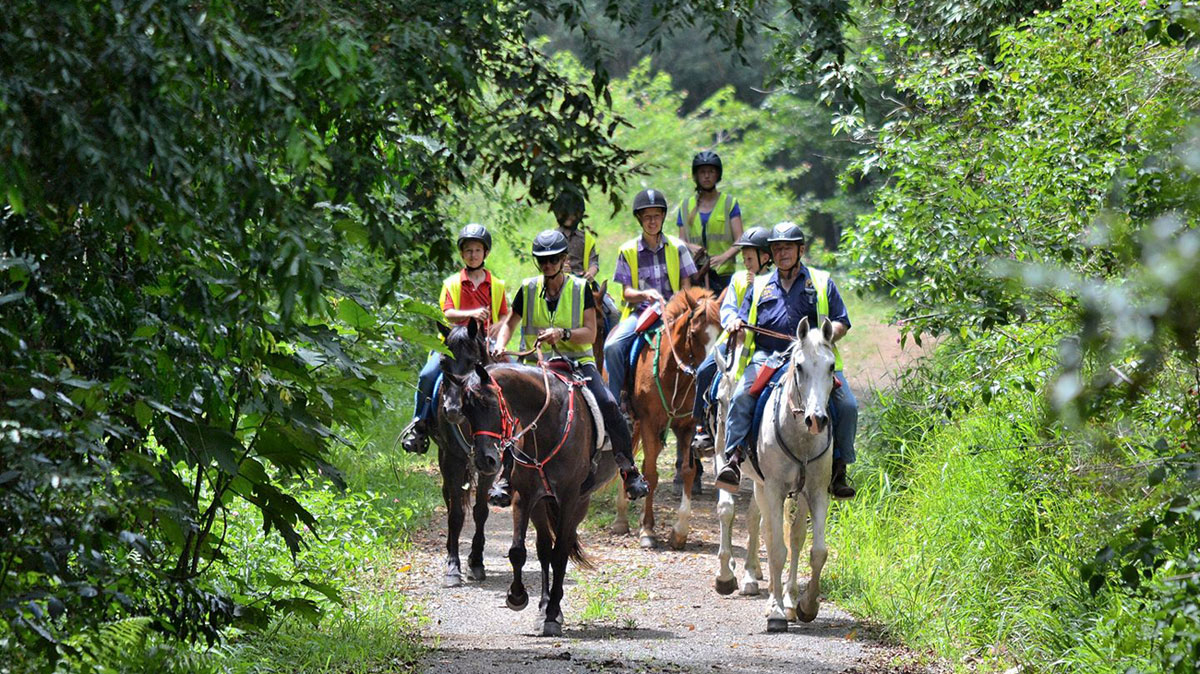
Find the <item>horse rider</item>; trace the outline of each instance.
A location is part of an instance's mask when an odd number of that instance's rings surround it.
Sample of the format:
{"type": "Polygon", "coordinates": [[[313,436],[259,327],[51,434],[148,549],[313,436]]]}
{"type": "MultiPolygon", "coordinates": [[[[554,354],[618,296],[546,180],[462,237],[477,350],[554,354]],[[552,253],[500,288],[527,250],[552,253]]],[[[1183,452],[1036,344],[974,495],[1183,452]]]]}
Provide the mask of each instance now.
{"type": "Polygon", "coordinates": [[[667,200],[661,191],[654,189],[644,189],[635,196],[632,210],[642,229],[642,235],[620,246],[613,280],[623,286],[624,307],[621,320],[609,335],[604,347],[605,365],[610,393],[619,402],[625,387],[629,354],[638,334],[636,330],[640,312],[656,302],[664,306],[674,293],[690,288],[690,276],[696,273],[696,268],[684,241],[662,232],[667,210],[667,200]]]}
{"type": "Polygon", "coordinates": [[[699,271],[705,275],[706,287],[718,295],[729,283],[735,268],[738,249],[734,244],[743,236],[743,221],[738,200],[731,195],[721,192],[716,188],[723,175],[722,159],[716,152],[705,150],[695,155],[692,161],[692,175],[695,186],[695,193],[681,203],[677,216],[680,237],[687,243],[700,245],[709,255],[707,268],[699,271]]]}
{"type": "MultiPolygon", "coordinates": [[[[806,250],[806,239],[799,226],[790,222],[781,222],[772,229],[769,241],[776,272],[755,278],[754,289],[742,302],[738,315],[729,327],[732,332],[740,331],[746,324],[793,336],[802,318],[808,317],[810,325],[818,325],[818,317],[825,316],[832,321],[834,344],[841,339],[851,326],[845,305],[835,284],[827,272],[807,267],[800,262],[806,250]]],[[[726,429],[726,465],[716,477],[717,487],[736,493],[740,480],[740,462],[748,455],[749,449],[745,444],[753,420],[757,399],[749,391],[761,366],[773,355],[789,348],[789,341],[764,335],[745,335],[745,352],[750,358],[730,406],[726,429]]],[[[835,386],[830,402],[834,410],[833,444],[834,452],[830,493],[837,498],[852,498],[856,491],[846,481],[846,466],[855,460],[854,439],[857,423],[857,403],[844,376],[841,357],[835,345],[835,376],[840,386],[835,386]]]]}
{"type": "MultiPolygon", "coordinates": [[[[479,320],[487,329],[489,337],[494,337],[508,311],[505,295],[505,282],[493,276],[484,266],[492,244],[491,234],[482,224],[471,223],[462,228],[456,240],[463,264],[462,269],[444,279],[440,294],[440,303],[447,321],[461,326],[471,319],[479,320]]],[[[440,353],[432,350],[419,375],[413,419],[403,433],[402,446],[408,452],[424,453],[428,448],[429,418],[433,408],[433,393],[440,370],[440,353]]]]}
{"type": "MultiPolygon", "coordinates": [[[[770,232],[765,227],[757,226],[746,230],[735,244],[740,251],[745,269],[734,274],[723,298],[720,313],[722,326],[726,331],[717,347],[723,356],[728,355],[727,340],[728,330],[738,315],[738,311],[755,277],[764,272],[771,261],[769,240],[770,232]]],[[[697,423],[697,431],[693,438],[692,447],[699,455],[708,455],[713,449],[713,438],[707,426],[707,409],[710,402],[708,395],[718,369],[714,353],[709,355],[697,369],[697,392],[694,405],[693,416],[697,423]]]]}
{"type": "MultiPolygon", "coordinates": [[[[533,241],[532,254],[542,274],[525,279],[513,298],[512,311],[498,329],[494,348],[501,353],[515,329],[520,326],[522,347],[531,344],[540,349],[544,358],[551,359],[561,356],[570,362],[578,374],[585,378],[587,387],[598,403],[607,433],[612,442],[614,457],[622,476],[626,495],[632,500],[645,496],[650,489],[634,464],[631,432],[596,368],[591,345],[597,334],[593,297],[584,278],[566,273],[564,269],[569,242],[559,230],[542,231],[533,241]]],[[[495,505],[506,506],[512,497],[507,493],[511,461],[506,461],[503,474],[494,483],[488,499],[495,505]]]]}
{"type": "MultiPolygon", "coordinates": [[[[586,212],[585,200],[577,193],[570,190],[564,190],[553,201],[551,208],[558,225],[557,230],[567,239],[568,249],[565,272],[581,276],[587,280],[591,289],[596,290],[595,278],[599,272],[600,260],[594,232],[581,225],[586,212]]],[[[604,306],[599,308],[606,321],[614,324],[620,315],[614,301],[607,293],[603,296],[604,306]]]]}

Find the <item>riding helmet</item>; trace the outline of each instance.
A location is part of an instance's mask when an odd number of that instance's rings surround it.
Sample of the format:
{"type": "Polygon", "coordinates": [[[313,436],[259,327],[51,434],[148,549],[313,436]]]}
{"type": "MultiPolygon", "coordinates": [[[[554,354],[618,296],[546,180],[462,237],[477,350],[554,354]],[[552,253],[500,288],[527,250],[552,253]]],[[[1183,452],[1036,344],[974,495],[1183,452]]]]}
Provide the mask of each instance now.
{"type": "Polygon", "coordinates": [[[566,238],[561,232],[556,229],[548,229],[539,233],[533,241],[532,248],[532,253],[534,257],[549,257],[566,253],[568,249],[568,243],[566,238]]]}
{"type": "Polygon", "coordinates": [[[464,242],[473,240],[480,241],[489,253],[492,246],[492,238],[486,227],[481,224],[475,223],[470,223],[461,229],[457,239],[457,245],[460,250],[464,242]]]}
{"type": "Polygon", "coordinates": [[[709,150],[698,152],[694,157],[692,163],[692,173],[694,177],[698,168],[702,166],[714,166],[717,172],[717,182],[721,180],[723,172],[722,162],[720,157],[716,152],[709,150]]]}
{"type": "Polygon", "coordinates": [[[633,203],[633,212],[635,216],[642,210],[653,208],[661,208],[665,211],[669,208],[665,196],[661,191],[652,188],[640,191],[635,197],[633,203]]]}
{"type": "Polygon", "coordinates": [[[772,229],[767,243],[786,242],[795,243],[799,245],[803,245],[807,242],[805,236],[801,228],[796,223],[788,221],[777,223],[772,229]]]}
{"type": "Polygon", "coordinates": [[[560,192],[553,202],[550,208],[551,212],[557,215],[562,214],[568,215],[575,214],[582,216],[585,212],[585,201],[579,194],[571,190],[565,190],[560,192]]]}
{"type": "Polygon", "coordinates": [[[743,247],[751,247],[769,253],[770,249],[769,243],[770,233],[765,227],[757,226],[745,230],[743,234],[734,245],[740,248],[743,247]]]}

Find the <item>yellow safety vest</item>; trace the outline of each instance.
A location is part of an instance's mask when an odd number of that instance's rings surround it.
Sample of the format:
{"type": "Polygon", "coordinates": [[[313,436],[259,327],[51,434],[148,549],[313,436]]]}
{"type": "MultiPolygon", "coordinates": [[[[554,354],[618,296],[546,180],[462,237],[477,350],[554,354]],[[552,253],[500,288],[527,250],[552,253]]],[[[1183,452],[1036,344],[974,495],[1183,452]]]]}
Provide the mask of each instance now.
{"type": "MultiPolygon", "coordinates": [[[[454,308],[459,309],[461,305],[461,296],[462,280],[460,271],[444,279],[439,301],[439,306],[444,306],[447,297],[449,297],[454,308]]],[[[501,309],[505,293],[505,283],[485,270],[487,277],[490,282],[491,298],[491,320],[493,324],[499,322],[501,309]]]]}
{"type": "Polygon", "coordinates": [[[586,273],[589,266],[590,257],[595,244],[595,237],[588,231],[584,229],[584,241],[583,258],[579,275],[582,276],[586,273]]]}
{"type": "MultiPolygon", "coordinates": [[[[685,243],[676,237],[664,234],[660,234],[665,240],[665,257],[671,294],[680,291],[680,251],[685,249],[685,243]]],[[[639,237],[626,242],[619,250],[619,254],[625,259],[630,270],[633,290],[642,290],[638,274],[639,269],[637,256],[638,242],[643,237],[639,237]]],[[[626,302],[622,311],[622,320],[629,316],[634,308],[632,304],[626,302]]],[[[670,300],[670,294],[663,299],[670,300]]]]}
{"type": "MultiPolygon", "coordinates": [[[[807,268],[817,294],[817,308],[818,320],[828,317],[828,286],[830,274],[825,271],[812,268],[807,268]]],[[[771,277],[770,273],[755,277],[752,303],[748,322],[751,326],[756,324],[758,305],[763,291],[771,277]]],[[[746,331],[742,358],[736,375],[740,377],[754,353],[755,332],[746,331]]],[[[842,358],[835,344],[833,350],[835,357],[835,370],[843,370],[842,358]]]]}
{"type": "MultiPolygon", "coordinates": [[[[738,200],[722,192],[715,203],[706,225],[702,223],[698,210],[698,197],[694,195],[680,204],[680,216],[683,224],[687,229],[689,238],[692,242],[699,243],[706,240],[706,247],[710,258],[722,254],[735,244],[732,229],[729,225],[730,215],[738,200]]],[[[713,268],[718,274],[727,275],[733,273],[736,263],[734,256],[718,267],[713,268]]]]}
{"type": "MultiPolygon", "coordinates": [[[[734,293],[735,305],[740,307],[745,297],[746,292],[753,282],[755,277],[749,270],[744,270],[733,275],[729,288],[734,293]]],[[[725,343],[728,339],[729,333],[723,331],[718,339],[717,344],[725,343]]]]}
{"type": "MultiPolygon", "coordinates": [[[[523,306],[521,345],[523,350],[529,348],[528,344],[533,342],[540,331],[547,328],[563,328],[575,330],[584,326],[585,293],[589,292],[585,278],[569,274],[565,278],[555,312],[551,313],[543,294],[544,276],[529,277],[523,281],[523,306]]],[[[591,344],[569,341],[559,341],[556,346],[558,352],[580,365],[595,363],[591,344]]],[[[540,344],[539,348],[547,358],[555,357],[554,347],[548,344],[540,344]]]]}

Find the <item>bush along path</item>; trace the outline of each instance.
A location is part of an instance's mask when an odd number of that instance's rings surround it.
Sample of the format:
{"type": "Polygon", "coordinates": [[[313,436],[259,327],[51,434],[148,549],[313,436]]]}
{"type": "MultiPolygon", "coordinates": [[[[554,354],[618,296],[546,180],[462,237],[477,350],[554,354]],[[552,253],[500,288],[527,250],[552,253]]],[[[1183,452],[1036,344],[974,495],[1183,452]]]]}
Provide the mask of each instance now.
{"type": "MultiPolygon", "coordinates": [[[[615,485],[608,486],[595,499],[579,535],[594,569],[569,565],[565,588],[563,637],[537,637],[537,599],[540,577],[531,527],[527,543],[530,557],[524,568],[532,600],[522,613],[505,608],[504,598],[512,573],[506,554],[511,542],[512,519],[509,509],[492,508],[486,527],[485,581],[466,580],[461,588],[441,588],[446,530],[444,511],[437,513],[392,566],[407,570],[397,584],[405,595],[425,608],[427,642],[432,647],[418,665],[428,671],[459,673],[508,671],[517,668],[529,672],[657,671],[666,672],[937,672],[937,665],[922,664],[923,657],[884,643],[879,627],[862,623],[826,600],[817,619],[809,624],[792,623],[787,634],[767,634],[765,589],[759,597],[719,596],[714,589],[719,533],[712,465],[708,460],[702,493],[695,498],[692,532],[685,550],[640,550],[636,536],[611,534],[615,485]]],[[[658,522],[672,522],[678,500],[670,486],[674,452],[665,452],[659,467],[664,497],[658,501],[658,522]]],[[[744,559],[744,510],[752,491],[747,480],[739,494],[735,536],[735,560],[744,559]]],[[[880,345],[859,344],[864,353],[890,352],[898,346],[894,332],[882,326],[866,332],[880,345]]],[[[839,557],[853,551],[832,549],[827,571],[836,577],[839,557]]],[[[474,530],[469,516],[461,538],[466,547],[474,530]]],[[[807,549],[801,560],[802,581],[806,578],[807,549]]]]}

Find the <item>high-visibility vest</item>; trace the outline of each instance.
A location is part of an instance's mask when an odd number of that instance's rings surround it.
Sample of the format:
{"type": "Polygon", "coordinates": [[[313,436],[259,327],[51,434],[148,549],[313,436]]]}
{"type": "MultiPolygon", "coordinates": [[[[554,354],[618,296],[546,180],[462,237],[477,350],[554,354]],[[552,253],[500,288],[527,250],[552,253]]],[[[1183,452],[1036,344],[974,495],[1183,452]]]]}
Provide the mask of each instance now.
{"type": "MultiPolygon", "coordinates": [[[[734,305],[740,307],[744,300],[747,289],[751,286],[754,281],[755,276],[748,270],[744,270],[734,274],[728,287],[730,291],[734,293],[734,305]]],[[[729,333],[723,331],[718,339],[717,344],[725,343],[728,339],[729,333]]]]}
{"type": "MultiPolygon", "coordinates": [[[[501,306],[504,304],[505,282],[493,276],[489,271],[484,270],[490,283],[491,323],[499,323],[501,306]]],[[[444,306],[447,296],[451,301],[452,306],[456,309],[461,308],[461,292],[462,284],[461,271],[444,279],[440,296],[439,306],[444,306]]]]}
{"type": "MultiPolygon", "coordinates": [[[[659,234],[665,239],[665,257],[671,294],[678,292],[680,288],[680,251],[685,249],[685,243],[676,237],[664,234],[659,234]]],[[[626,242],[619,250],[619,255],[625,259],[630,270],[633,290],[642,290],[638,274],[638,241],[643,237],[639,237],[626,242]]],[[[622,320],[630,315],[634,307],[631,303],[625,301],[621,316],[622,320]]],[[[670,295],[664,297],[664,301],[670,299],[670,295]]]]}
{"type": "MultiPolygon", "coordinates": [[[[563,328],[575,330],[584,326],[585,293],[589,292],[586,279],[567,273],[560,293],[555,312],[551,313],[543,293],[544,276],[529,277],[523,281],[523,309],[521,343],[522,350],[527,349],[541,330],[548,328],[563,328]]],[[[539,348],[547,358],[555,357],[554,347],[562,355],[580,365],[595,363],[591,344],[571,341],[560,341],[553,347],[548,344],[540,344],[539,348]]]]}
{"type": "MultiPolygon", "coordinates": [[[[729,249],[734,243],[733,231],[729,225],[730,215],[734,206],[738,202],[731,195],[720,193],[706,224],[701,222],[701,217],[698,211],[698,197],[694,195],[680,204],[680,219],[687,229],[689,238],[692,242],[701,243],[705,246],[710,258],[720,255],[729,249]]],[[[718,274],[727,275],[733,273],[736,263],[735,256],[731,256],[728,260],[714,269],[718,274]]]]}
{"type": "MultiPolygon", "coordinates": [[[[821,318],[828,318],[828,285],[830,276],[828,272],[812,268],[807,268],[817,294],[817,304],[818,324],[821,318]]],[[[763,291],[770,280],[771,275],[765,274],[755,277],[751,308],[747,324],[756,325],[758,305],[763,291]]],[[[738,374],[739,378],[754,353],[755,334],[751,331],[746,331],[742,360],[738,365],[738,374]]],[[[843,370],[843,363],[839,352],[835,344],[833,350],[835,357],[835,370],[843,370]]]]}
{"type": "Polygon", "coordinates": [[[595,237],[588,231],[584,229],[584,242],[583,257],[580,270],[578,271],[578,275],[583,276],[587,272],[592,251],[595,245],[595,237]]]}

